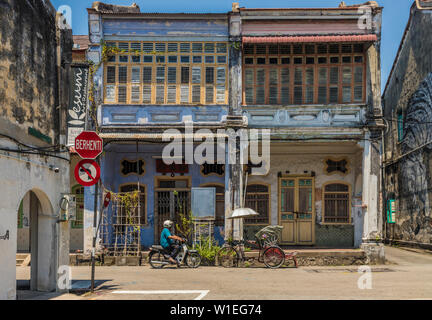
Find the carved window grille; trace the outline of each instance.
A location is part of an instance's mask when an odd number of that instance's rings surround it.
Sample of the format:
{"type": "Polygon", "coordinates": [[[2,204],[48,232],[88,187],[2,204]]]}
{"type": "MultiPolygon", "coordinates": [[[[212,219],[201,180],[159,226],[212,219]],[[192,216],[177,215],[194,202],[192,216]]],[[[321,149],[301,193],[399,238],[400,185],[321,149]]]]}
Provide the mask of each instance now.
{"type": "Polygon", "coordinates": [[[335,160],[331,159],[327,159],[325,162],[327,166],[325,170],[327,174],[331,174],[338,173],[347,174],[349,171],[348,164],[349,164],[347,159],[335,160]]]}
{"type": "Polygon", "coordinates": [[[267,185],[257,184],[250,184],[247,188],[245,206],[254,210],[260,215],[252,218],[245,219],[245,224],[269,224],[270,202],[270,197],[269,188],[267,185]]]}
{"type": "Polygon", "coordinates": [[[323,217],[324,223],[350,223],[350,201],[349,186],[345,184],[330,184],[325,186],[324,191],[324,213],[323,217]]]}

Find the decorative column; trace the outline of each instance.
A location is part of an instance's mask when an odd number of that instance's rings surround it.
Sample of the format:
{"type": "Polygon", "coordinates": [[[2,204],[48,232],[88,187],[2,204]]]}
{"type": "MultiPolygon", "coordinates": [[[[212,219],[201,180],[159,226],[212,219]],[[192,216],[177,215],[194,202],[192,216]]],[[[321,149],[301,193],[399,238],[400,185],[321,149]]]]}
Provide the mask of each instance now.
{"type": "MultiPolygon", "coordinates": [[[[230,31],[229,38],[230,42],[229,51],[229,110],[227,120],[226,128],[228,132],[227,155],[227,163],[226,200],[225,212],[226,218],[230,217],[233,211],[242,206],[243,170],[243,166],[241,160],[242,155],[240,141],[237,141],[238,130],[245,127],[245,123],[242,114],[242,57],[241,34],[241,19],[238,7],[233,6],[233,11],[229,16],[230,31]]],[[[243,231],[242,224],[238,221],[226,219],[225,226],[225,239],[232,237],[234,239],[241,239],[243,231]]]]}
{"type": "Polygon", "coordinates": [[[376,134],[372,135],[370,131],[365,134],[364,150],[363,153],[363,193],[362,193],[364,217],[363,224],[363,232],[361,248],[366,252],[368,259],[370,263],[385,263],[385,258],[384,247],[382,241],[382,237],[381,196],[380,179],[381,179],[380,168],[381,160],[379,140],[375,142],[371,138],[376,139],[376,134]]]}

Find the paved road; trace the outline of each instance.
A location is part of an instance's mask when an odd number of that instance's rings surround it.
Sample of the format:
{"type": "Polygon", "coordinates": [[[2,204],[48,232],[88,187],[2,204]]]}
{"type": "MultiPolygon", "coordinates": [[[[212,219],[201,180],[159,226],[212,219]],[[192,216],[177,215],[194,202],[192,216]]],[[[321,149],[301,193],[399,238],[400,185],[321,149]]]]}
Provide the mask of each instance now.
{"type": "MultiPolygon", "coordinates": [[[[38,297],[40,299],[84,299],[101,300],[114,299],[119,300],[150,299],[181,299],[189,300],[198,298],[219,300],[270,299],[280,300],[301,299],[432,299],[432,254],[422,254],[394,248],[387,248],[387,258],[391,262],[386,265],[372,267],[371,280],[372,289],[359,289],[358,282],[365,273],[359,273],[357,267],[302,267],[298,269],[288,268],[273,270],[260,268],[229,269],[214,267],[201,267],[197,269],[180,269],[170,268],[159,270],[153,270],[149,266],[137,267],[97,267],[96,272],[97,279],[105,281],[99,286],[97,294],[56,296],[52,294],[38,297]]],[[[88,280],[90,276],[90,267],[72,267],[73,280],[88,280]]],[[[29,268],[18,268],[18,279],[28,277],[29,268]]],[[[360,281],[363,287],[370,282],[360,281]]]]}

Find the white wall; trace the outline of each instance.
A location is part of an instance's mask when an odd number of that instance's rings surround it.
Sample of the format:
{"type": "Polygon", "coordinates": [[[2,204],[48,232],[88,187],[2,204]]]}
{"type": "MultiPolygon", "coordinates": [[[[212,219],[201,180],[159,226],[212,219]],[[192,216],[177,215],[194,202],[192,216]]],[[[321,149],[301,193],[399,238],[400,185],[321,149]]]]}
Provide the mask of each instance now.
{"type": "MultiPolygon", "coordinates": [[[[278,224],[278,203],[279,199],[278,180],[278,171],[285,175],[287,170],[292,175],[304,175],[304,171],[308,171],[309,175],[313,170],[315,173],[315,189],[321,189],[327,182],[338,181],[344,182],[351,185],[352,215],[355,228],[362,228],[362,217],[358,217],[358,207],[355,206],[361,203],[362,191],[362,184],[356,182],[362,173],[362,155],[361,150],[353,146],[351,150],[348,145],[345,149],[345,153],[336,153],[331,149],[335,148],[329,145],[318,147],[321,153],[311,154],[317,146],[313,146],[300,149],[298,154],[292,145],[287,144],[282,147],[277,147],[277,152],[272,148],[270,167],[270,173],[266,176],[249,176],[248,180],[248,184],[262,182],[270,185],[271,199],[271,224],[275,225],[278,224]],[[349,173],[345,175],[338,173],[327,175],[325,172],[325,165],[324,161],[329,157],[338,159],[341,158],[347,158],[349,162],[349,173]],[[301,150],[307,150],[307,153],[301,153],[301,150]]],[[[320,224],[322,215],[322,202],[321,197],[317,198],[317,193],[315,196],[315,205],[316,221],[320,224]]],[[[355,235],[354,243],[358,245],[361,241],[362,233],[358,231],[355,235]]]]}
{"type": "Polygon", "coordinates": [[[69,193],[69,167],[68,162],[54,158],[44,159],[34,155],[26,156],[13,154],[6,156],[0,152],[0,236],[5,234],[8,229],[10,236],[9,240],[0,240],[0,300],[16,298],[16,257],[17,247],[17,216],[20,203],[24,196],[31,190],[36,194],[40,203],[38,241],[39,239],[38,280],[38,289],[42,291],[51,291],[56,289],[57,269],[57,264],[68,264],[63,253],[59,254],[56,236],[60,233],[60,238],[64,237],[54,215],[58,215],[61,193],[69,193]],[[48,169],[50,165],[60,168],[60,172],[56,173],[48,169]]]}

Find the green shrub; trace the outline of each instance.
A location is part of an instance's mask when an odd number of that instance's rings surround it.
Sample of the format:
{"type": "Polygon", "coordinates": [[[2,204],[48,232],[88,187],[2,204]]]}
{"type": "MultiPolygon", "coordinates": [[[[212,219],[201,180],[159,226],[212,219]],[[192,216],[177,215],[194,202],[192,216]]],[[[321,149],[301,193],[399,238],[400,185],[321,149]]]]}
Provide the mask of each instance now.
{"type": "Polygon", "coordinates": [[[202,258],[203,263],[209,265],[214,265],[216,260],[217,255],[220,249],[221,249],[216,243],[213,239],[207,237],[205,238],[201,238],[199,242],[197,243],[196,248],[196,249],[201,256],[202,258]]]}

